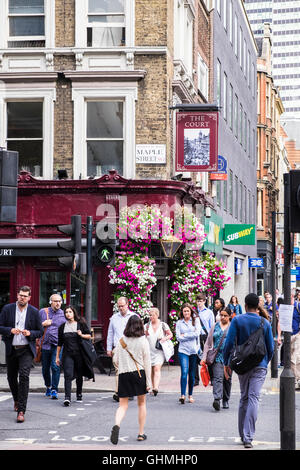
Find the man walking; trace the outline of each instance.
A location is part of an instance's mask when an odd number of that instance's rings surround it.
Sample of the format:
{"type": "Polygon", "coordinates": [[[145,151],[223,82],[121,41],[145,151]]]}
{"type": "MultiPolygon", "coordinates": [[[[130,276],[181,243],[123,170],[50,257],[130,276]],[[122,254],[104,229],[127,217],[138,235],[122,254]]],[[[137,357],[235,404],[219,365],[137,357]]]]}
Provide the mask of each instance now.
{"type": "Polygon", "coordinates": [[[258,311],[259,298],[256,294],[252,293],[246,296],[245,301],[245,306],[246,314],[234,317],[232,321],[229,329],[224,347],[223,353],[226,375],[231,374],[231,370],[229,365],[231,353],[236,344],[241,345],[248,339],[251,334],[259,328],[263,319],[264,339],[267,353],[258,366],[254,367],[243,375],[239,374],[240,390],[241,395],[239,406],[238,421],[239,433],[245,448],[253,448],[252,442],[255,432],[255,426],[257,418],[260,392],[266,378],[268,363],[272,358],[274,350],[274,342],[270,322],[259,316],[258,311]]]}
{"type": "Polygon", "coordinates": [[[60,325],[66,322],[66,319],[63,310],[61,309],[62,299],[60,295],[56,294],[52,294],[50,298],[50,307],[44,308],[40,310],[40,315],[45,336],[42,345],[42,372],[46,388],[45,396],[51,396],[52,399],[58,399],[58,387],[60,376],[60,368],[56,363],[56,355],[58,340],[58,329],[60,325]]]}
{"type": "MultiPolygon", "coordinates": [[[[110,319],[107,338],[107,355],[113,359],[114,350],[123,334],[124,330],[131,315],[136,314],[129,310],[129,300],[125,297],[120,297],[117,301],[119,312],[114,314],[110,319]]],[[[116,386],[115,393],[113,396],[114,401],[119,401],[118,392],[118,370],[115,364],[114,365],[116,372],[116,386]]]]}
{"type": "Polygon", "coordinates": [[[7,378],[14,401],[14,408],[17,413],[17,422],[20,423],[24,422],[29,390],[29,379],[33,357],[35,356],[35,340],[41,336],[43,331],[38,309],[28,304],[31,297],[31,290],[29,286],[24,286],[19,289],[16,303],[12,303],[4,306],[0,315],[0,333],[5,344],[6,348],[7,378]]]}

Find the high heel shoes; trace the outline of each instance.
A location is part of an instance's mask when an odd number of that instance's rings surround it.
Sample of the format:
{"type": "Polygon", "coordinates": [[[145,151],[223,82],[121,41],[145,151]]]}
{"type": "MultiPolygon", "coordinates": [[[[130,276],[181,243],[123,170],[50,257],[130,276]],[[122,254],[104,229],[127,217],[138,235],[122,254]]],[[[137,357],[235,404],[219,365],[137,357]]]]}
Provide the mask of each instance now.
{"type": "Polygon", "coordinates": [[[185,397],[183,396],[179,398],[179,402],[182,404],[186,403],[185,402],[185,397]]]}
{"type": "Polygon", "coordinates": [[[152,392],[154,396],[157,396],[158,392],[158,390],[157,389],[153,389],[152,392]]]}

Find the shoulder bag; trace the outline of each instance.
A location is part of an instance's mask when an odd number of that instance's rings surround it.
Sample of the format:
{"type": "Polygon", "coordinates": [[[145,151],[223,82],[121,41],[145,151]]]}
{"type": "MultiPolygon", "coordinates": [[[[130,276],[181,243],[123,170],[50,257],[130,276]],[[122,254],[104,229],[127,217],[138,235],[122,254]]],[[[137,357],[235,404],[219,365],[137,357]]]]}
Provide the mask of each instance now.
{"type": "Polygon", "coordinates": [[[209,350],[208,350],[206,358],[206,364],[209,366],[213,365],[213,363],[214,363],[219,350],[220,349],[225,337],[227,330],[227,328],[226,328],[223,334],[220,342],[217,348],[213,348],[209,350]]]}
{"type": "MultiPolygon", "coordinates": [[[[36,353],[34,358],[34,362],[36,363],[40,363],[41,362],[42,352],[42,346],[47,329],[45,326],[44,331],[42,338],[37,338],[36,341],[36,353]]],[[[48,308],[44,309],[46,310],[47,319],[48,321],[48,313],[49,309],[48,308]]]]}

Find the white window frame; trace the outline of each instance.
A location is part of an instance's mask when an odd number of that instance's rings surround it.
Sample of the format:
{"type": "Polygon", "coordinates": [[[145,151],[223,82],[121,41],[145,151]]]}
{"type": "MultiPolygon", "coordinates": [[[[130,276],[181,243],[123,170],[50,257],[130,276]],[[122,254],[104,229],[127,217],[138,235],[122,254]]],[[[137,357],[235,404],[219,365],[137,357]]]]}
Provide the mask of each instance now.
{"type": "MultiPolygon", "coordinates": [[[[88,25],[91,25],[93,23],[88,23],[88,1],[76,0],[75,5],[75,46],[78,48],[82,48],[86,50],[91,51],[95,49],[102,49],[102,47],[87,47],[87,31],[88,25]]],[[[125,47],[133,47],[135,44],[135,2],[131,0],[125,0],[125,6],[124,10],[125,18],[125,45],[119,46],[113,46],[108,49],[121,49],[125,47]]],[[[116,26],[119,23],[114,23],[110,25],[116,26]]]]}
{"type": "Polygon", "coordinates": [[[6,147],[7,127],[7,107],[6,103],[9,101],[18,101],[22,102],[43,101],[43,173],[41,176],[42,179],[53,179],[53,164],[54,142],[54,103],[56,99],[56,90],[54,86],[53,88],[36,88],[0,89],[0,146],[6,147]]]}
{"type": "Polygon", "coordinates": [[[202,95],[207,99],[208,99],[208,94],[209,74],[209,69],[207,65],[199,53],[198,56],[198,88],[202,95]]]}
{"type": "MultiPolygon", "coordinates": [[[[55,2],[52,0],[44,0],[45,4],[44,12],[45,24],[45,36],[41,37],[37,36],[28,36],[22,37],[18,36],[10,39],[9,32],[9,18],[8,14],[9,10],[9,0],[1,0],[0,5],[0,49],[7,49],[8,52],[16,48],[8,47],[8,41],[13,40],[39,40],[39,38],[45,40],[45,48],[43,47],[42,49],[55,47],[55,2]]],[[[32,47],[31,50],[38,50],[42,48],[36,47],[32,47]]],[[[25,51],[29,48],[23,47],[19,50],[25,51]]]]}
{"type": "Polygon", "coordinates": [[[105,87],[96,89],[77,86],[72,88],[72,97],[74,104],[74,154],[73,159],[74,165],[73,169],[74,179],[87,178],[87,138],[86,133],[87,111],[86,103],[93,100],[98,101],[102,100],[117,101],[123,101],[124,105],[123,111],[124,115],[123,127],[124,131],[123,136],[124,145],[123,162],[123,176],[128,179],[135,177],[135,124],[135,103],[137,100],[137,86],[124,88],[105,87]]]}

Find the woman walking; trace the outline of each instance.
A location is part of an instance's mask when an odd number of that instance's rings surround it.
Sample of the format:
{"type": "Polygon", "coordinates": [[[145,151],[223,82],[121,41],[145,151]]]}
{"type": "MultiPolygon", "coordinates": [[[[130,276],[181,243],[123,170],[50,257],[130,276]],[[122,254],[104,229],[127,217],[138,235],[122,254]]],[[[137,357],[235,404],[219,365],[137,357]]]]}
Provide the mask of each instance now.
{"type": "Polygon", "coordinates": [[[76,377],[76,397],[77,401],[82,401],[82,396],[83,376],[90,378],[94,377],[92,368],[88,371],[81,348],[81,344],[82,340],[87,340],[91,339],[91,334],[86,324],[84,319],[80,317],[76,310],[73,306],[70,305],[65,308],[65,317],[67,321],[58,328],[58,344],[56,356],[56,364],[60,367],[60,353],[63,346],[62,359],[62,363],[64,371],[64,378],[65,396],[64,405],[68,407],[71,403],[71,391],[73,378],[76,377]]]}
{"type": "Polygon", "coordinates": [[[118,367],[119,378],[118,385],[119,406],[115,418],[115,424],[111,431],[111,442],[116,445],[118,442],[119,432],[121,423],[126,414],[128,407],[128,401],[129,397],[137,396],[138,411],[139,433],[137,439],[139,441],[144,441],[147,437],[144,433],[144,429],[146,418],[146,394],[151,388],[151,372],[150,351],[149,344],[145,337],[143,321],[136,315],[132,315],[129,319],[125,328],[123,336],[118,343],[115,350],[114,361],[118,367]]]}
{"type": "Polygon", "coordinates": [[[180,313],[180,320],[177,321],[176,326],[176,337],[179,343],[178,356],[181,368],[181,378],[180,382],[181,386],[181,396],[179,400],[181,404],[185,403],[187,383],[188,380],[188,386],[189,402],[193,404],[194,400],[192,395],[194,384],[197,359],[197,354],[200,348],[199,341],[199,337],[201,328],[199,319],[195,313],[191,305],[185,302],[182,307],[180,313]]]}
{"type": "Polygon", "coordinates": [[[220,298],[218,298],[214,300],[213,312],[215,317],[215,321],[218,322],[220,321],[220,312],[225,309],[225,303],[224,299],[220,298]]]}
{"type": "Polygon", "coordinates": [[[229,408],[229,401],[231,389],[231,376],[224,374],[224,369],[223,350],[230,323],[231,312],[228,308],[220,312],[220,321],[216,323],[210,332],[204,347],[201,364],[206,364],[207,362],[209,351],[217,352],[215,359],[212,365],[213,375],[212,383],[213,385],[213,395],[214,399],[213,406],[216,411],[220,411],[220,403],[222,399],[224,409],[229,408]]]}
{"type": "Polygon", "coordinates": [[[157,396],[158,390],[159,385],[161,377],[161,368],[165,360],[164,353],[162,349],[157,349],[157,342],[162,343],[172,338],[172,334],[168,325],[164,322],[159,319],[159,310],[156,308],[151,308],[149,313],[150,321],[146,324],[145,329],[145,334],[150,346],[151,370],[152,392],[154,396],[157,396]]]}
{"type": "Polygon", "coordinates": [[[235,317],[234,316],[242,314],[242,308],[238,301],[238,299],[234,294],[231,298],[227,307],[231,310],[231,318],[235,317]]]}

